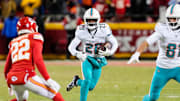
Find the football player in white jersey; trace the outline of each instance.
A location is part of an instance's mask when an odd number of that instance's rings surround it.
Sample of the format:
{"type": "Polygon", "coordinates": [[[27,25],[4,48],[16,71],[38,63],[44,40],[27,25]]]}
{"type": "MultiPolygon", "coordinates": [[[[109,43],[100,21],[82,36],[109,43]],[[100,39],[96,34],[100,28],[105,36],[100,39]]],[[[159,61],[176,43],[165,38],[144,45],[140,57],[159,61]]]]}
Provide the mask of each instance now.
{"type": "Polygon", "coordinates": [[[128,62],[129,64],[135,62],[139,62],[139,57],[142,52],[150,45],[158,41],[159,47],[159,53],[156,62],[156,69],[152,79],[152,81],[149,94],[144,96],[143,101],[157,101],[160,95],[160,93],[163,88],[170,79],[173,79],[177,81],[178,82],[180,82],[180,5],[178,4],[174,4],[176,5],[171,5],[167,8],[166,15],[166,23],[157,23],[157,25],[155,27],[155,32],[151,35],[139,46],[134,54],[133,54],[128,62]]]}
{"type": "Polygon", "coordinates": [[[93,90],[97,83],[100,77],[102,69],[102,67],[106,65],[108,63],[107,62],[104,56],[108,56],[113,55],[116,50],[118,46],[117,40],[116,39],[113,35],[111,30],[107,24],[105,23],[99,23],[100,21],[100,16],[99,12],[95,9],[94,8],[90,8],[85,12],[84,17],[84,23],[86,24],[82,24],[76,28],[75,37],[70,44],[68,48],[70,52],[72,55],[77,57],[82,63],[82,71],[83,79],[80,79],[78,75],[74,76],[74,78],[72,82],[67,86],[67,91],[69,91],[75,86],[80,86],[80,101],[87,101],[87,96],[89,91],[93,90]],[[104,44],[107,43],[107,42],[111,44],[111,48],[106,48],[104,44]],[[82,43],[82,50],[77,50],[77,48],[80,43],[82,43]]]}

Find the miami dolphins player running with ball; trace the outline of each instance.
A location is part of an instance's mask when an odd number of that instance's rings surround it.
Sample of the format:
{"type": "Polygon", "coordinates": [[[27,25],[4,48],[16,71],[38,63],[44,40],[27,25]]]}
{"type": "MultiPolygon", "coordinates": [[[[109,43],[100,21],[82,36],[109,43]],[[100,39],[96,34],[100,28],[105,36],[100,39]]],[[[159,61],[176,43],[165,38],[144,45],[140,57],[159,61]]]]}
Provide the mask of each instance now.
{"type": "Polygon", "coordinates": [[[101,75],[102,67],[106,65],[107,63],[107,61],[105,57],[103,56],[108,56],[113,55],[116,50],[118,46],[117,40],[116,39],[113,35],[111,30],[107,24],[105,23],[99,23],[100,21],[100,16],[99,12],[95,9],[94,8],[90,8],[85,12],[84,17],[84,23],[86,24],[83,24],[77,27],[75,34],[75,37],[70,44],[68,48],[70,52],[72,55],[77,57],[82,63],[82,71],[83,79],[80,79],[78,75],[75,75],[73,80],[72,81],[67,87],[67,91],[69,91],[75,86],[80,86],[80,101],[87,101],[88,92],[93,90],[95,87],[101,75]],[[80,51],[76,49],[81,42],[83,47],[82,51],[80,51]],[[107,42],[111,44],[111,48],[107,48],[103,45],[107,42]]]}
{"type": "Polygon", "coordinates": [[[169,6],[166,12],[166,23],[157,23],[156,27],[155,28],[155,32],[150,36],[139,46],[134,54],[133,54],[128,62],[128,63],[139,62],[139,57],[142,52],[149,46],[147,45],[151,45],[154,43],[158,41],[159,43],[159,53],[156,62],[156,69],[152,79],[150,90],[149,94],[144,96],[143,101],[157,101],[160,95],[160,93],[163,88],[167,83],[170,79],[173,79],[180,83],[180,5],[178,4],[173,5],[169,6]]]}

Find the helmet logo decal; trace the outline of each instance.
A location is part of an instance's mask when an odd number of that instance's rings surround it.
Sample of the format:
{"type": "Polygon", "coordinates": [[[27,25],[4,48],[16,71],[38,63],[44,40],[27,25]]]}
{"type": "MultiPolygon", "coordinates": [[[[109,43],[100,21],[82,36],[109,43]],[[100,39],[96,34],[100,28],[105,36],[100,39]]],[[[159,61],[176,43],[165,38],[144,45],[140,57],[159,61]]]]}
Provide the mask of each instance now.
{"type": "Polygon", "coordinates": [[[175,3],[171,8],[170,14],[173,14],[173,9],[174,11],[175,3]]]}
{"type": "Polygon", "coordinates": [[[93,10],[91,7],[91,11],[90,15],[92,16],[93,10]]]}
{"type": "Polygon", "coordinates": [[[29,24],[26,24],[26,27],[29,27],[29,24]]]}

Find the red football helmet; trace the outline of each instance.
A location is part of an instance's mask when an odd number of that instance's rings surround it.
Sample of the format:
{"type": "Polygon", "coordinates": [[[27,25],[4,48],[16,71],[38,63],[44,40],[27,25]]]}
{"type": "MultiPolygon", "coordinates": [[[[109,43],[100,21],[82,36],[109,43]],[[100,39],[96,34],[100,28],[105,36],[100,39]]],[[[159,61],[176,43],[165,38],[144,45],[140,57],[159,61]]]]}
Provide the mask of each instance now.
{"type": "Polygon", "coordinates": [[[29,33],[38,32],[38,27],[35,20],[29,17],[22,17],[22,19],[21,17],[17,23],[16,27],[18,32],[18,35],[25,33],[29,33]]]}

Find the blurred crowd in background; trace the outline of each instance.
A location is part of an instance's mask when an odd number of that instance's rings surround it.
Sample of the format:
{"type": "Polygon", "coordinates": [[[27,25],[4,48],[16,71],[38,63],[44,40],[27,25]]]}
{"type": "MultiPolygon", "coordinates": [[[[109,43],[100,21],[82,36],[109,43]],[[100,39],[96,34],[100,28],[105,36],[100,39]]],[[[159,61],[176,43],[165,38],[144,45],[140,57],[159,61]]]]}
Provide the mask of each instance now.
{"type": "Polygon", "coordinates": [[[63,20],[65,16],[69,15],[72,18],[78,18],[78,17],[82,18],[85,10],[91,7],[95,8],[100,12],[103,21],[114,22],[135,21],[142,21],[153,22],[158,20],[159,14],[160,11],[162,7],[166,7],[170,4],[172,4],[179,1],[180,0],[0,0],[0,9],[1,19],[2,21],[6,18],[11,15],[11,12],[15,12],[15,15],[19,17],[24,15],[33,16],[41,16],[41,18],[46,18],[42,20],[53,22],[58,22],[63,20]]]}
{"type": "Polygon", "coordinates": [[[165,14],[166,9],[168,5],[175,4],[180,2],[180,0],[0,0],[0,22],[5,24],[2,30],[1,35],[6,37],[8,41],[7,44],[13,38],[17,36],[16,25],[17,22],[19,18],[23,16],[27,16],[31,17],[35,19],[39,27],[39,32],[43,34],[44,34],[45,30],[44,24],[50,22],[55,22],[63,24],[65,29],[67,33],[67,41],[68,45],[74,36],[74,33],[77,25],[83,23],[83,15],[86,10],[91,7],[95,8],[100,12],[101,16],[101,21],[106,22],[114,22],[112,23],[121,22],[148,22],[146,23],[156,22],[163,18],[165,14]]]}
{"type": "MultiPolygon", "coordinates": [[[[15,27],[15,22],[17,22],[18,18],[25,15],[25,16],[29,16],[35,18],[39,27],[39,32],[43,34],[44,32],[44,23],[49,22],[59,22],[63,24],[66,30],[73,30],[77,27],[75,26],[81,24],[83,21],[83,15],[85,11],[86,10],[91,7],[96,8],[100,13],[102,18],[101,21],[108,22],[157,22],[161,16],[164,16],[165,10],[166,9],[168,5],[178,3],[180,0],[0,0],[0,22],[8,23],[6,24],[9,25],[14,25],[15,27]]],[[[10,28],[8,27],[5,28],[7,29],[2,32],[2,34],[6,33],[5,34],[9,33],[8,29],[10,28]]],[[[14,36],[11,31],[11,36],[8,37],[14,37],[14,36]]],[[[14,31],[14,29],[11,30],[14,31]]]]}

